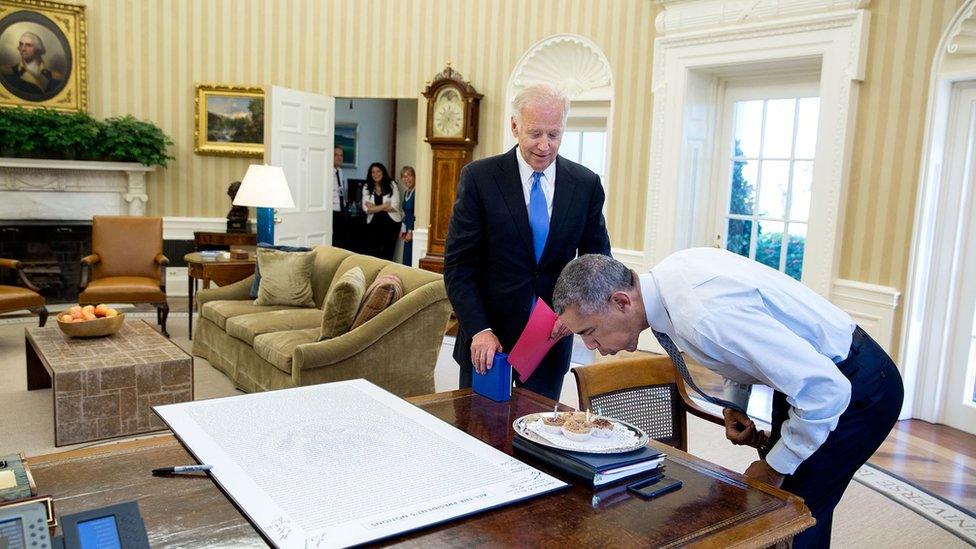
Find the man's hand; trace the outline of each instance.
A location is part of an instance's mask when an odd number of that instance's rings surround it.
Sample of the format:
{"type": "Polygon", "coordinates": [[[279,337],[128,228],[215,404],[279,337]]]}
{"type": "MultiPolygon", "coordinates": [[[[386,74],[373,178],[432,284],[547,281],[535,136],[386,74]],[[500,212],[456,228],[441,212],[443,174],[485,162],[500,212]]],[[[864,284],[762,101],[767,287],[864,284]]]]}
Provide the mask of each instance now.
{"type": "Polygon", "coordinates": [[[491,367],[495,353],[503,350],[502,346],[497,338],[491,330],[486,330],[475,335],[472,340],[471,349],[471,361],[478,374],[484,374],[491,367]]]}
{"type": "Polygon", "coordinates": [[[746,445],[759,448],[768,438],[764,432],[757,430],[753,421],[746,415],[741,412],[726,407],[723,411],[726,432],[726,436],[734,445],[746,445]]]}
{"type": "Polygon", "coordinates": [[[560,321],[558,319],[554,325],[550,337],[550,339],[557,341],[567,336],[572,334],[572,331],[560,321]]]}
{"type": "Polygon", "coordinates": [[[764,460],[756,460],[745,470],[744,475],[749,478],[761,481],[765,483],[778,488],[782,486],[785,476],[774,469],[764,460]]]}

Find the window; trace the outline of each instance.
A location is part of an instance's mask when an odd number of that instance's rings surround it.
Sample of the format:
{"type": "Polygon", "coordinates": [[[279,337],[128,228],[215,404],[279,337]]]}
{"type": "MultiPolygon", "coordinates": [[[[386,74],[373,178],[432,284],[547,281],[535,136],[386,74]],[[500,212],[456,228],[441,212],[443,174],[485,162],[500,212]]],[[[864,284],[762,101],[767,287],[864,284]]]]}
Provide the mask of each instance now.
{"type": "Polygon", "coordinates": [[[564,131],[559,151],[559,154],[569,160],[582,164],[597,174],[603,180],[606,164],[606,145],[607,131],[572,130],[568,128],[564,131]]]}
{"type": "Polygon", "coordinates": [[[719,220],[721,227],[718,235],[727,250],[751,258],[800,280],[803,269],[803,259],[809,219],[820,101],[817,96],[799,95],[784,97],[780,95],[743,99],[730,94],[728,114],[731,122],[726,133],[727,144],[722,155],[728,175],[727,185],[720,185],[726,196],[718,202],[723,205],[719,220]]]}

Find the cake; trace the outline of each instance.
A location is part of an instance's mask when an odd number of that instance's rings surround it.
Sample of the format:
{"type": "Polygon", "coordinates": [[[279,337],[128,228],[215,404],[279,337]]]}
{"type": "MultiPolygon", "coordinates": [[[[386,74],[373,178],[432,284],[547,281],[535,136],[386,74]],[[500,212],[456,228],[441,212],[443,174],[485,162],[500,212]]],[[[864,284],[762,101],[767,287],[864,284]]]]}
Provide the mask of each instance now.
{"type": "Polygon", "coordinates": [[[542,419],[542,424],[545,431],[557,434],[561,432],[561,427],[566,423],[566,419],[563,414],[554,414],[552,415],[545,415],[542,419]]]}
{"type": "Polygon", "coordinates": [[[614,423],[605,418],[592,418],[589,425],[593,428],[592,434],[597,437],[609,438],[612,434],[614,429],[614,423]]]}
{"type": "Polygon", "coordinates": [[[575,441],[584,441],[590,438],[592,430],[590,426],[581,421],[578,421],[574,419],[566,422],[562,427],[563,435],[569,439],[575,441]]]}

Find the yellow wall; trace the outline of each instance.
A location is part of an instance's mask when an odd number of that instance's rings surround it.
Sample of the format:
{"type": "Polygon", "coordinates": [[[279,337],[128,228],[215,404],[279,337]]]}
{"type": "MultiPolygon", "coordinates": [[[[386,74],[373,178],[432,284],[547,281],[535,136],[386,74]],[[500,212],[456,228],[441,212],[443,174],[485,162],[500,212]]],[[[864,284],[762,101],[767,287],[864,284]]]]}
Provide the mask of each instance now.
{"type": "Polygon", "coordinates": [[[840,274],[843,278],[896,287],[904,292],[908,266],[931,70],[936,48],[948,22],[965,0],[874,0],[869,6],[871,21],[866,76],[860,92],[846,214],[840,274]]]}
{"type": "MultiPolygon", "coordinates": [[[[242,176],[250,160],[196,155],[193,151],[194,84],[215,83],[251,86],[272,83],[336,96],[419,98],[419,110],[426,105],[419,91],[449,61],[483,93],[481,135],[476,158],[502,152],[505,85],[518,59],[533,43],[554,33],[569,32],[587,36],[601,47],[612,65],[615,89],[607,219],[615,248],[642,249],[652,99],[651,75],[656,4],[646,0],[88,0],[90,109],[98,117],[130,114],[156,122],[176,141],[174,163],[150,177],[150,213],[157,215],[223,217],[227,210],[226,184],[242,176]]],[[[874,0],[868,7],[872,14],[866,79],[860,93],[842,253],[841,277],[903,288],[906,276],[931,61],[943,28],[964,0],[874,0]]],[[[418,180],[421,194],[429,184],[429,146],[418,139],[418,180]]],[[[428,202],[419,201],[420,227],[427,221],[428,202]]]]}
{"type": "MultiPolygon", "coordinates": [[[[194,90],[197,82],[252,86],[273,84],[342,97],[419,98],[419,108],[426,108],[420,91],[448,60],[485,96],[481,105],[481,133],[476,158],[502,152],[505,87],[517,61],[532,44],[552,34],[570,32],[589,37],[603,49],[612,67],[615,85],[610,186],[621,190],[610,195],[607,216],[615,247],[641,248],[651,117],[651,65],[656,5],[649,0],[171,0],[88,0],[90,111],[97,117],[131,114],[157,123],[175,142],[173,164],[150,177],[149,214],[166,216],[223,217],[228,210],[227,183],[241,178],[251,160],[193,154],[194,90]]],[[[418,188],[422,194],[429,184],[430,146],[418,142],[418,188]]],[[[428,203],[422,198],[418,205],[419,226],[426,225],[428,203]]]]}

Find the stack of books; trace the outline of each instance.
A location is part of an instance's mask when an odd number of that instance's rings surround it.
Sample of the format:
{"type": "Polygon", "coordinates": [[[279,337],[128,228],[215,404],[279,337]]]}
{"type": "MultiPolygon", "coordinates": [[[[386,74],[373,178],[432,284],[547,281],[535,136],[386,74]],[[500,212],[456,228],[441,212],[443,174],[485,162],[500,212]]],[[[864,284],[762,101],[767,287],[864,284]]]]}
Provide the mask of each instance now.
{"type": "Polygon", "coordinates": [[[626,453],[604,454],[584,453],[558,449],[538,444],[516,435],[513,441],[513,449],[587,483],[595,488],[652,472],[661,469],[665,455],[647,446],[626,453]]]}

